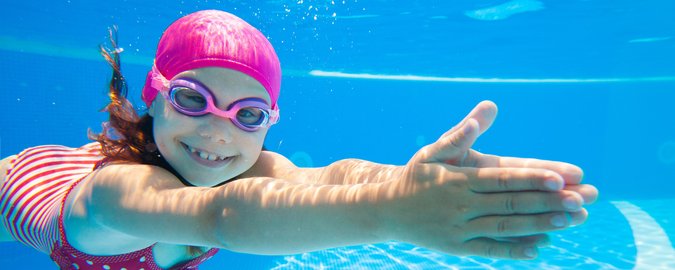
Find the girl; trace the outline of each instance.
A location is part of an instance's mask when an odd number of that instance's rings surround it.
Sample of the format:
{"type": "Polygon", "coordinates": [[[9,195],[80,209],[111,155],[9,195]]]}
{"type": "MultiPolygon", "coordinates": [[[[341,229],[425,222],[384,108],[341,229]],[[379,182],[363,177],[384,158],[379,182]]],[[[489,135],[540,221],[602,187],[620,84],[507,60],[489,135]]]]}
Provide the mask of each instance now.
{"type": "Polygon", "coordinates": [[[433,144],[423,148],[404,166],[382,165],[354,159],[342,160],[321,168],[298,168],[281,155],[261,149],[267,130],[279,120],[280,65],[272,46],[260,32],[242,20],[225,12],[210,10],[197,12],[181,18],[168,27],[160,40],[154,64],[148,75],[142,96],[149,109],[146,115],[139,118],[126,98],[126,83],[120,71],[118,50],[101,50],[114,69],[110,89],[111,102],[106,108],[110,115],[108,127],[100,134],[90,134],[96,142],[75,149],[61,146],[37,146],[2,160],[0,202],[2,214],[2,240],[14,239],[48,254],[62,269],[182,269],[195,268],[220,248],[258,254],[288,254],[341,246],[398,240],[452,254],[519,259],[535,259],[539,247],[547,244],[547,232],[582,223],[588,216],[582,205],[597,199],[597,189],[580,183],[582,172],[576,166],[558,162],[484,155],[470,149],[477,137],[491,125],[496,115],[496,106],[490,102],[482,102],[458,125],[433,144]]]}

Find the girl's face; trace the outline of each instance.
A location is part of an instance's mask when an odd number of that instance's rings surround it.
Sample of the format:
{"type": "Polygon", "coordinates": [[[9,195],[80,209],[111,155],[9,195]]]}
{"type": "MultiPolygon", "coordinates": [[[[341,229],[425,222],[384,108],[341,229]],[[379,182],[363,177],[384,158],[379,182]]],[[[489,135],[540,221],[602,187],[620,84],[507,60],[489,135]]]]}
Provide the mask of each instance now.
{"type": "MultiPolygon", "coordinates": [[[[239,128],[229,119],[210,114],[199,116],[187,116],[175,110],[171,104],[159,94],[149,110],[149,114],[153,117],[154,135],[155,142],[160,152],[168,163],[183,177],[194,186],[213,186],[230,179],[250,169],[258,159],[268,128],[264,127],[252,132],[248,132],[239,128]]],[[[259,98],[270,104],[270,97],[262,85],[253,78],[238,71],[222,68],[209,67],[185,71],[177,75],[172,79],[189,78],[199,82],[209,89],[214,98],[214,102],[217,107],[224,110],[232,103],[246,98],[259,98]]]]}

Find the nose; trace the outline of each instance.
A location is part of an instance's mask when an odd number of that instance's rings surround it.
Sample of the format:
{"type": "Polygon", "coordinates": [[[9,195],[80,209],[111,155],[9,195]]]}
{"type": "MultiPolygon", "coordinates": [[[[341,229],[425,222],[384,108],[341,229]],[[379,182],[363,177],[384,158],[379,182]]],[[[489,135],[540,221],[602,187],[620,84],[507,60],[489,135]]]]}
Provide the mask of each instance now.
{"type": "Polygon", "coordinates": [[[237,128],[229,119],[225,119],[214,115],[207,115],[207,121],[205,121],[199,126],[197,131],[200,136],[211,141],[215,143],[227,144],[233,142],[233,134],[237,128]]]}

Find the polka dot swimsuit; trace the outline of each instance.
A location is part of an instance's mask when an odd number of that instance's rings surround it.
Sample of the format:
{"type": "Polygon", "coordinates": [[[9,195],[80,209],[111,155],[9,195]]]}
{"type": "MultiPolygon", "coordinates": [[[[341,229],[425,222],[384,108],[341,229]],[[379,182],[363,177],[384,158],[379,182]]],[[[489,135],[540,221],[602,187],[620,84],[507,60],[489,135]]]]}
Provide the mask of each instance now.
{"type": "MultiPolygon", "coordinates": [[[[124,270],[158,270],[163,269],[154,262],[152,252],[152,246],[146,248],[141,250],[125,254],[110,256],[95,256],[83,253],[77,250],[64,241],[62,245],[58,245],[52,252],[51,257],[59,266],[62,269],[71,269],[124,270]]],[[[218,249],[211,249],[202,255],[192,260],[174,266],[169,269],[198,269],[198,265],[215,255],[218,249]]]]}
{"type": "MultiPolygon", "coordinates": [[[[154,245],[148,247],[134,252],[119,255],[107,256],[97,256],[84,253],[76,249],[69,244],[66,237],[63,222],[63,208],[59,217],[59,233],[61,241],[54,244],[54,248],[50,256],[57,264],[62,269],[72,269],[77,270],[81,269],[114,270],[162,270],[155,262],[152,249],[154,245]]],[[[209,259],[215,255],[218,249],[211,249],[199,256],[193,259],[176,265],[169,269],[198,269],[198,265],[209,259]]],[[[77,183],[75,183],[67,192],[64,201],[68,194],[77,183]]]]}

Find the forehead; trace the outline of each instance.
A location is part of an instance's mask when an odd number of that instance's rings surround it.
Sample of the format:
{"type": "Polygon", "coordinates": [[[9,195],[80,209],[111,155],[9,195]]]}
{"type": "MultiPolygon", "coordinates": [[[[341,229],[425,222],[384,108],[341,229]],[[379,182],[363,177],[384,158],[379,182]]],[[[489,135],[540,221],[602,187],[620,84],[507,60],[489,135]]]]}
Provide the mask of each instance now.
{"type": "Polygon", "coordinates": [[[172,79],[181,78],[191,78],[200,82],[209,89],[219,102],[217,103],[229,103],[243,98],[252,97],[262,98],[270,105],[270,96],[262,85],[255,79],[245,74],[235,70],[216,67],[207,67],[205,68],[193,69],[179,73],[172,79]]]}

